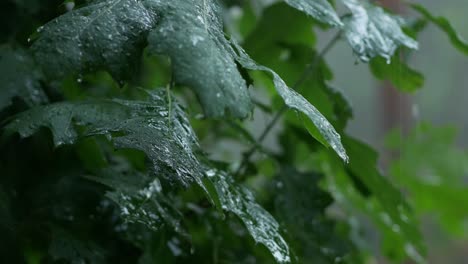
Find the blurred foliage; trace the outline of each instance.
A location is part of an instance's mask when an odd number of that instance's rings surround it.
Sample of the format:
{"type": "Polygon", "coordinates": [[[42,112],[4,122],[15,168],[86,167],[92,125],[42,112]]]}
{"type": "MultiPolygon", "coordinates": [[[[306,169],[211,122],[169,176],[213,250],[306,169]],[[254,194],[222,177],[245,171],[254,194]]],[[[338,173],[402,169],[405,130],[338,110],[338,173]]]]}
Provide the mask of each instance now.
{"type": "Polygon", "coordinates": [[[418,45],[415,39],[429,21],[447,32],[454,45],[463,51],[464,45],[446,19],[433,16],[424,7],[412,5],[424,16],[413,24],[405,24],[403,19],[368,1],[344,0],[335,2],[296,0],[277,1],[143,0],[64,1],[7,0],[0,3],[3,26],[0,36],[0,127],[0,263],[363,263],[379,253],[370,251],[357,216],[370,219],[381,236],[381,252],[391,261],[424,263],[426,251],[419,229],[419,216],[429,213],[437,215],[440,225],[456,235],[465,235],[466,214],[456,206],[465,202],[463,180],[468,166],[466,154],[452,147],[454,132],[422,124],[406,138],[391,135],[388,142],[401,155],[392,163],[388,179],[379,169],[377,153],[368,146],[346,134],[346,125],[353,116],[352,108],[339,90],[329,85],[334,76],[324,57],[338,41],[346,41],[359,59],[370,64],[370,70],[379,79],[392,81],[402,92],[412,92],[424,85],[424,76],[407,66],[405,54],[418,45]],[[211,157],[220,153],[216,145],[224,140],[235,142],[235,147],[224,151],[240,152],[241,160],[215,160],[211,157]],[[244,118],[254,115],[260,111],[269,120],[259,138],[244,118]],[[336,33],[323,49],[317,49],[316,28],[336,33]],[[274,149],[263,142],[267,135],[274,137],[279,145],[274,149]],[[334,10],[337,5],[346,11],[341,15],[334,10]]]}

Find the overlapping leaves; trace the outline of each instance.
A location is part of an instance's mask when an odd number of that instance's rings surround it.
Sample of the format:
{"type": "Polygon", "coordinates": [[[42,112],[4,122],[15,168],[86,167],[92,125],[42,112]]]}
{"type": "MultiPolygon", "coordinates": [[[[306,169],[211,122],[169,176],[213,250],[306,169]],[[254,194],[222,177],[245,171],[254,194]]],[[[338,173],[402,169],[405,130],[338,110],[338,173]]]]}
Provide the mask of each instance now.
{"type": "Polygon", "coordinates": [[[289,107],[305,113],[319,129],[328,144],[346,161],[346,154],[341,144],[339,136],[334,129],[318,110],[299,94],[291,90],[278,75],[266,67],[258,66],[240,49],[234,50],[224,36],[219,8],[214,1],[151,1],[118,0],[120,1],[100,1],[88,6],[63,15],[45,26],[41,35],[33,46],[36,56],[47,73],[52,76],[59,77],[75,72],[82,72],[102,68],[109,71],[118,78],[128,71],[128,66],[141,52],[141,46],[147,36],[150,51],[171,57],[175,81],[181,84],[191,86],[196,92],[208,116],[222,116],[227,112],[239,117],[245,117],[250,111],[250,98],[247,92],[245,80],[241,76],[236,65],[236,61],[246,69],[267,71],[272,75],[278,92],[289,107]],[[49,63],[50,58],[55,58],[52,63],[49,63]]]}
{"type": "MultiPolygon", "coordinates": [[[[171,109],[167,106],[165,93],[150,93],[151,100],[145,101],[110,100],[96,100],[84,102],[72,102],[58,103],[32,109],[22,113],[5,128],[9,132],[17,132],[24,137],[30,136],[43,126],[51,129],[56,145],[71,144],[81,137],[106,134],[117,148],[128,148],[141,150],[145,153],[152,164],[153,179],[156,176],[178,185],[185,186],[197,184],[205,190],[211,200],[221,204],[223,209],[240,217],[256,241],[263,244],[270,250],[277,261],[282,263],[289,261],[289,249],[279,233],[279,226],[270,214],[253,201],[253,197],[246,189],[238,185],[224,172],[211,173],[209,164],[203,157],[199,157],[197,140],[180,106],[173,102],[171,109]],[[203,178],[208,176],[215,190],[210,192],[203,178]]],[[[121,206],[123,215],[128,221],[144,223],[151,228],[157,228],[161,221],[167,221],[173,226],[177,221],[164,204],[162,199],[154,199],[161,196],[161,189],[157,179],[146,181],[133,181],[130,185],[120,178],[118,182],[111,178],[99,178],[100,182],[116,190],[108,194],[111,199],[121,206]]]]}
{"type": "Polygon", "coordinates": [[[203,106],[206,116],[222,116],[227,112],[237,117],[246,117],[251,109],[246,83],[240,74],[233,59],[221,44],[226,42],[222,30],[221,14],[215,1],[209,0],[205,1],[191,0],[164,1],[148,0],[141,1],[131,0],[104,1],[96,1],[91,4],[60,16],[39,29],[41,34],[32,47],[39,62],[47,76],[54,78],[60,78],[72,73],[78,74],[101,69],[107,70],[118,80],[128,80],[135,74],[143,48],[148,44],[150,51],[169,56],[172,62],[174,79],[179,84],[189,86],[194,89],[203,106]]]}

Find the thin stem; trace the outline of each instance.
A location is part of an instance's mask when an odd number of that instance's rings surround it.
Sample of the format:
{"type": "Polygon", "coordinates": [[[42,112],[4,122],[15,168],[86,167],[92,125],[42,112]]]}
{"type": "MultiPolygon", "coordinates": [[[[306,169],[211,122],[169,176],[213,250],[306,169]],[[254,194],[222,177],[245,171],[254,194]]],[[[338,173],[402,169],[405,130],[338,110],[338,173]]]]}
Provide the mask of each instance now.
{"type": "MultiPolygon", "coordinates": [[[[270,132],[280,119],[284,113],[288,110],[288,105],[284,104],[276,114],[275,114],[271,121],[270,121],[262,132],[257,141],[244,155],[241,163],[235,173],[235,176],[239,175],[247,164],[251,157],[256,152],[270,132]]],[[[328,43],[318,55],[314,56],[313,60],[304,70],[299,78],[290,89],[296,90],[307,80],[309,76],[316,68],[322,59],[337,42],[341,36],[341,32],[338,32],[328,43]]]]}

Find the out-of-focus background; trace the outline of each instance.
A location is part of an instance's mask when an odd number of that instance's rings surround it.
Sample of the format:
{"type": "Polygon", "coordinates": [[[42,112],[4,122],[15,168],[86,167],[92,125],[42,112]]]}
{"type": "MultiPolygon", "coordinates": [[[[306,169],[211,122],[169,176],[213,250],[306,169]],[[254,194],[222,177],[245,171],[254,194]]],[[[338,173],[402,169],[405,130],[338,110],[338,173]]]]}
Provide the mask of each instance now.
{"type": "MultiPolygon", "coordinates": [[[[432,25],[428,25],[427,29],[422,32],[419,39],[420,43],[419,51],[412,54],[408,63],[425,75],[425,84],[423,88],[412,95],[408,96],[409,112],[404,114],[411,115],[412,121],[423,120],[431,121],[437,124],[457,124],[460,130],[460,136],[468,133],[468,119],[464,110],[468,100],[468,58],[452,47],[446,36],[437,28],[432,25]]],[[[387,117],[382,108],[384,99],[382,89],[375,89],[382,84],[373,78],[366,65],[361,63],[355,64],[356,59],[345,42],[340,42],[327,56],[327,60],[335,75],[334,83],[348,98],[351,102],[354,110],[354,119],[348,127],[351,134],[377,147],[381,147],[383,133],[382,128],[382,117],[387,117]]],[[[445,1],[431,0],[418,1],[434,13],[448,18],[460,35],[468,38],[468,0],[449,0],[445,1]]],[[[468,146],[468,141],[461,136],[458,142],[464,146],[468,146]]],[[[327,42],[327,38],[318,38],[323,43],[327,42]]],[[[403,13],[411,14],[409,10],[403,10],[403,13]]],[[[402,108],[406,102],[400,102],[402,108]]]]}
{"type": "MultiPolygon", "coordinates": [[[[412,54],[408,63],[425,76],[425,84],[423,88],[411,95],[395,96],[384,83],[378,81],[371,74],[367,65],[360,63],[354,64],[357,60],[345,42],[339,43],[326,57],[327,61],[334,72],[334,79],[333,84],[344,93],[353,106],[354,118],[348,126],[348,133],[368,143],[378,149],[384,158],[387,154],[384,148],[384,140],[391,127],[402,127],[409,129],[419,121],[427,121],[439,125],[452,125],[458,128],[457,144],[465,149],[468,145],[468,141],[465,136],[468,132],[468,120],[467,116],[468,96],[468,58],[452,47],[445,34],[431,24],[419,36],[420,46],[419,51],[412,54]]],[[[435,227],[430,216],[422,222],[424,235],[428,245],[429,263],[468,263],[468,243],[466,239],[449,237],[435,227]]],[[[460,35],[468,39],[468,0],[421,0],[420,2],[435,14],[448,18],[460,35]]],[[[325,45],[330,36],[319,37],[319,47],[325,45]]],[[[408,10],[401,10],[404,16],[413,14],[408,10]]],[[[467,205],[459,204],[460,210],[465,210],[467,205]]]]}

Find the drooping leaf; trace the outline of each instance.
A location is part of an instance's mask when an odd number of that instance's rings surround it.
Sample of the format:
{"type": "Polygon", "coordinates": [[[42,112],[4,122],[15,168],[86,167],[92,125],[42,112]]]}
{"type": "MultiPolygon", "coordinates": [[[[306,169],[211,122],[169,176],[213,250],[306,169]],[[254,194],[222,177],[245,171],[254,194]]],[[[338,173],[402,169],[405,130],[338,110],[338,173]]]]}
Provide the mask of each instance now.
{"type": "Polygon", "coordinates": [[[207,171],[208,178],[214,185],[218,194],[223,210],[230,212],[236,215],[241,219],[256,242],[262,244],[268,248],[278,263],[289,263],[291,260],[289,252],[289,248],[285,241],[279,232],[279,225],[273,217],[268,212],[255,202],[254,198],[251,192],[244,187],[237,185],[231,177],[224,172],[212,169],[207,171]]]}
{"type": "Polygon", "coordinates": [[[223,31],[222,19],[219,8],[214,0],[199,1],[195,0],[178,0],[176,1],[162,1],[159,8],[165,12],[160,21],[157,29],[150,32],[148,39],[150,51],[160,54],[167,54],[171,59],[175,80],[181,84],[192,86],[195,90],[208,116],[221,116],[226,112],[238,117],[245,117],[251,112],[251,104],[245,81],[240,74],[234,60],[226,48],[226,41],[223,31]]]}
{"type": "Polygon", "coordinates": [[[151,168],[155,174],[159,174],[172,182],[176,181],[184,186],[197,182],[201,184],[200,175],[203,174],[195,154],[196,138],[180,106],[175,103],[172,109],[168,109],[165,92],[151,93],[151,99],[146,101],[110,100],[95,100],[57,103],[32,109],[21,114],[12,122],[6,126],[6,130],[19,132],[21,136],[28,137],[42,127],[47,127],[51,129],[55,145],[72,144],[81,136],[102,135],[110,136],[114,145],[118,148],[129,148],[142,150],[153,164],[151,168]],[[85,130],[80,136],[77,130],[77,126],[84,126],[85,130]]]}
{"type": "Polygon", "coordinates": [[[449,21],[444,17],[438,17],[431,14],[423,5],[412,3],[414,4],[410,4],[411,8],[413,9],[423,16],[424,18],[432,23],[446,33],[449,38],[452,45],[460,51],[467,55],[468,55],[468,42],[461,36],[456,31],[449,21]]]}
{"type": "Polygon", "coordinates": [[[448,127],[434,127],[427,123],[421,123],[413,129],[409,135],[405,138],[395,131],[387,138],[387,144],[393,149],[399,151],[400,157],[390,164],[390,174],[408,193],[412,204],[417,214],[422,215],[428,214],[435,215],[438,223],[449,232],[456,236],[466,236],[468,232],[465,224],[468,217],[468,212],[460,209],[460,205],[468,203],[468,196],[466,192],[466,185],[464,178],[468,172],[468,157],[466,153],[454,145],[456,135],[455,129],[448,127]]]}
{"type": "Polygon", "coordinates": [[[404,46],[411,49],[418,49],[418,43],[403,32],[401,28],[402,22],[402,18],[396,16],[388,13],[381,8],[368,2],[367,0],[363,1],[353,0],[342,0],[346,7],[351,11],[351,15],[343,19],[344,27],[344,33],[356,55],[363,61],[367,63],[372,57],[381,56],[389,61],[396,50],[400,46],[404,46]]]}
{"type": "Polygon", "coordinates": [[[309,15],[319,21],[333,26],[341,26],[343,25],[334,9],[331,5],[327,0],[285,0],[286,3],[295,8],[309,15]]]}
{"type": "Polygon", "coordinates": [[[372,72],[374,76],[380,80],[389,80],[398,89],[403,92],[414,92],[420,88],[424,85],[424,76],[417,71],[411,68],[404,62],[403,62],[400,54],[395,54],[392,58],[389,65],[386,60],[380,57],[377,57],[371,60],[369,65],[372,72]]]}
{"type": "Polygon", "coordinates": [[[319,181],[322,177],[318,174],[314,173],[302,173],[290,167],[285,167],[279,173],[273,182],[274,187],[271,191],[274,195],[275,215],[279,221],[286,229],[290,238],[288,241],[297,256],[300,263],[331,263],[335,262],[346,261],[346,256],[351,252],[350,242],[339,235],[337,231],[337,223],[330,218],[326,216],[325,210],[333,201],[332,197],[326,192],[319,187],[319,181]]]}
{"type": "MultiPolygon", "coordinates": [[[[151,162],[154,175],[185,186],[192,184],[197,184],[202,187],[213,201],[219,200],[222,208],[239,216],[245,223],[250,233],[255,240],[265,245],[279,262],[288,262],[289,258],[287,245],[279,234],[277,222],[267,212],[254,202],[252,195],[244,188],[236,185],[233,180],[222,171],[211,179],[212,185],[207,184],[202,178],[210,175],[210,165],[205,158],[199,156],[198,142],[181,108],[176,102],[172,102],[172,108],[168,109],[165,92],[151,93],[151,99],[147,101],[105,100],[95,100],[83,102],[65,102],[34,108],[19,115],[4,128],[10,133],[17,132],[24,137],[30,136],[43,126],[51,129],[56,145],[72,144],[80,137],[99,135],[107,135],[112,139],[112,143],[118,148],[128,148],[142,150],[151,162]],[[256,222],[248,222],[253,219],[263,219],[256,222]],[[209,186],[214,186],[215,190],[211,190],[209,186]],[[77,127],[83,128],[79,133],[77,127]]],[[[165,215],[167,210],[153,200],[143,203],[143,207],[135,210],[130,207],[136,203],[143,202],[148,195],[156,197],[159,193],[155,178],[140,184],[130,184],[123,179],[117,182],[99,177],[99,181],[120,191],[109,193],[109,197],[122,207],[122,213],[130,217],[128,221],[146,223],[155,228],[160,224],[154,218],[161,218],[166,221],[170,219],[169,224],[177,223],[170,214],[165,215]],[[152,211],[156,216],[146,215],[143,211],[148,212],[152,211]]]]}
{"type": "Polygon", "coordinates": [[[348,157],[344,148],[341,142],[341,137],[326,118],[311,104],[301,95],[297,92],[288,87],[278,74],[272,70],[264,66],[259,65],[254,62],[237,43],[233,42],[232,43],[236,51],[232,51],[235,56],[237,56],[237,61],[245,68],[251,70],[264,71],[272,76],[274,85],[278,93],[284,101],[287,106],[306,115],[311,120],[318,130],[320,134],[315,138],[323,137],[325,141],[319,139],[319,141],[328,144],[325,146],[330,146],[344,161],[348,161],[348,157]]]}
{"type": "Polygon", "coordinates": [[[425,263],[422,256],[425,252],[420,232],[419,231],[411,209],[399,191],[388,181],[383,177],[376,166],[377,158],[377,154],[370,148],[364,144],[354,139],[346,137],[344,142],[350,156],[350,163],[346,167],[333,160],[329,154],[326,162],[322,163],[322,170],[327,176],[327,185],[337,202],[352,210],[363,212],[372,219],[383,235],[383,250],[386,255],[391,256],[396,260],[403,260],[406,256],[419,263],[425,263]]]}
{"type": "Polygon", "coordinates": [[[71,11],[46,24],[41,30],[41,34],[32,47],[39,63],[50,78],[61,78],[69,74],[83,73],[101,69],[109,71],[116,79],[123,80],[130,79],[137,68],[142,51],[148,41],[151,52],[167,55],[171,58],[175,81],[180,84],[189,86],[194,89],[203,106],[206,115],[219,117],[227,112],[237,117],[245,117],[251,112],[251,104],[245,81],[241,76],[233,59],[226,50],[223,44],[226,40],[222,30],[221,14],[215,1],[211,0],[202,1],[194,0],[159,1],[153,0],[136,1],[132,0],[105,0],[95,2],[82,8],[71,11]]]}
{"type": "Polygon", "coordinates": [[[17,97],[24,101],[30,107],[44,103],[48,101],[47,97],[42,89],[40,82],[42,80],[42,76],[35,66],[35,64],[33,60],[27,52],[23,50],[14,50],[11,48],[3,45],[0,49],[0,69],[1,73],[0,78],[0,111],[1,111],[10,105],[15,97],[17,97]]]}
{"type": "Polygon", "coordinates": [[[115,167],[106,169],[100,172],[98,176],[86,177],[91,180],[96,181],[112,189],[106,193],[107,197],[118,205],[120,209],[120,215],[125,222],[132,223],[140,223],[153,230],[158,230],[163,225],[169,225],[177,232],[187,237],[187,235],[181,226],[180,219],[182,219],[182,215],[173,205],[170,199],[164,195],[160,181],[156,178],[134,171],[125,170],[115,167]]]}
{"type": "MultiPolygon", "coordinates": [[[[331,122],[336,129],[342,130],[348,118],[352,115],[346,101],[337,90],[330,87],[327,83],[333,76],[330,70],[322,58],[318,58],[318,53],[314,50],[315,36],[313,32],[314,22],[302,13],[282,3],[278,3],[270,6],[263,11],[261,18],[252,32],[246,39],[243,45],[247,52],[255,61],[272,69],[289,85],[294,85],[302,76],[302,72],[312,63],[314,65],[309,72],[308,78],[303,79],[302,83],[295,88],[331,122]],[[288,21],[287,25],[280,21],[288,21]],[[277,29],[272,32],[271,27],[277,29]],[[341,111],[333,108],[342,108],[341,111]]],[[[313,136],[325,145],[329,144],[321,136],[319,131],[307,116],[300,114],[298,119],[296,115],[286,115],[287,124],[305,125],[313,136]]],[[[264,81],[262,77],[260,81],[268,88],[272,86],[269,80],[264,81]]],[[[275,89],[271,87],[272,93],[276,93],[275,89]]]]}

